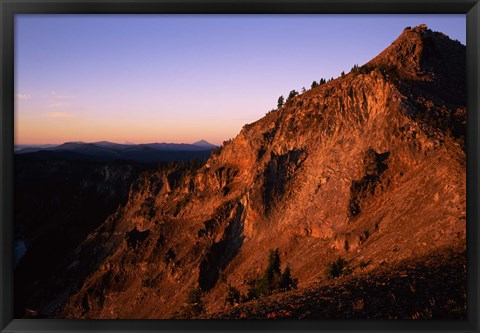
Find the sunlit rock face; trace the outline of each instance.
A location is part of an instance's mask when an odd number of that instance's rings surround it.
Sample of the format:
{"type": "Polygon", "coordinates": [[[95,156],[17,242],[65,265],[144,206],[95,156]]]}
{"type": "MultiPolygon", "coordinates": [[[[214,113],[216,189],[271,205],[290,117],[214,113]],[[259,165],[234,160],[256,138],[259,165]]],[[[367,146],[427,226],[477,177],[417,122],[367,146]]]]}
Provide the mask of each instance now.
{"type": "Polygon", "coordinates": [[[283,269],[288,263],[301,288],[309,288],[322,280],[327,264],[341,256],[349,262],[355,275],[361,262],[368,263],[367,270],[394,265],[402,260],[420,257],[445,246],[465,244],[466,188],[465,128],[466,112],[465,81],[465,46],[440,34],[421,26],[406,29],[393,44],[370,62],[343,76],[307,91],[287,101],[284,106],[251,124],[245,125],[237,136],[216,153],[202,166],[185,168],[174,166],[143,174],[132,186],[127,203],[113,214],[72,253],[72,262],[79,262],[58,276],[58,280],[68,279],[65,302],[54,306],[48,304],[40,310],[59,317],[78,318],[170,318],[186,303],[188,291],[196,286],[205,292],[207,313],[213,313],[224,309],[227,283],[245,294],[248,288],[247,281],[265,269],[270,249],[279,248],[283,269]]]}

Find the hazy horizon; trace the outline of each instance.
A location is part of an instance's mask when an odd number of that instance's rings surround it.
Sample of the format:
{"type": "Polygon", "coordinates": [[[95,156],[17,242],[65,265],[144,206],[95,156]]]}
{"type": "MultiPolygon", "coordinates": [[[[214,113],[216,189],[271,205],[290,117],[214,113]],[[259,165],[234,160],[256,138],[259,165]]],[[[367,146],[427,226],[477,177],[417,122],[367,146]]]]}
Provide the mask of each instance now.
{"type": "Polygon", "coordinates": [[[167,142],[163,141],[147,142],[140,143],[128,141],[123,142],[119,142],[107,140],[103,140],[89,141],[79,140],[65,141],[58,143],[51,143],[47,142],[43,143],[15,143],[15,145],[20,146],[34,146],[55,145],[60,145],[66,143],[97,143],[106,142],[115,144],[126,145],[133,145],[150,144],[154,144],[158,143],[163,144],[188,144],[192,145],[201,141],[205,141],[210,144],[214,144],[207,140],[201,139],[199,139],[192,142],[167,142]]]}
{"type": "Polygon", "coordinates": [[[364,64],[392,43],[406,27],[425,23],[432,30],[441,32],[466,44],[466,15],[144,15],[22,15],[15,16],[15,145],[59,144],[74,141],[94,142],[105,141],[120,143],[192,143],[203,139],[216,145],[237,135],[243,126],[259,119],[276,106],[278,97],[287,96],[290,90],[309,89],[313,80],[336,78],[342,71],[349,72],[352,66],[364,64]]]}

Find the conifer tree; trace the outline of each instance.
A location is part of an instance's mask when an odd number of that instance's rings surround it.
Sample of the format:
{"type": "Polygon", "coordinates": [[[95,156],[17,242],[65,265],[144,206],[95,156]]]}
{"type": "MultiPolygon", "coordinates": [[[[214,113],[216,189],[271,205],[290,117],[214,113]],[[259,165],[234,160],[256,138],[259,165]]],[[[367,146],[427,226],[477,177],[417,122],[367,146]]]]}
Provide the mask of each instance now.
{"type": "Polygon", "coordinates": [[[288,100],[292,99],[293,98],[298,95],[298,92],[296,90],[292,90],[292,92],[291,90],[287,99],[288,100]]]}
{"type": "Polygon", "coordinates": [[[291,270],[289,265],[287,265],[283,273],[282,274],[280,281],[280,289],[285,290],[290,290],[295,289],[297,288],[298,280],[291,277],[291,270]]]}

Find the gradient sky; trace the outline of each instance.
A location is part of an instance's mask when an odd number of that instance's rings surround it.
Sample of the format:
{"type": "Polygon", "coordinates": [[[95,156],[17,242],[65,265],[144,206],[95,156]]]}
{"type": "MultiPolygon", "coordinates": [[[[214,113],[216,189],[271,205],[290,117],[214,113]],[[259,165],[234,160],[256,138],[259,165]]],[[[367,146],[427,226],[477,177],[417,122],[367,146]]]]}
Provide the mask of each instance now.
{"type": "Polygon", "coordinates": [[[244,124],[253,122],[275,107],[279,95],[286,95],[293,89],[309,88],[313,80],[338,76],[341,71],[348,72],[354,64],[364,64],[393,42],[406,26],[414,26],[424,23],[433,31],[440,31],[466,44],[466,15],[183,15],[17,15],[15,19],[15,144],[38,144],[83,141],[91,142],[105,140],[121,143],[174,142],[189,143],[203,139],[217,145],[236,135],[244,124]]]}

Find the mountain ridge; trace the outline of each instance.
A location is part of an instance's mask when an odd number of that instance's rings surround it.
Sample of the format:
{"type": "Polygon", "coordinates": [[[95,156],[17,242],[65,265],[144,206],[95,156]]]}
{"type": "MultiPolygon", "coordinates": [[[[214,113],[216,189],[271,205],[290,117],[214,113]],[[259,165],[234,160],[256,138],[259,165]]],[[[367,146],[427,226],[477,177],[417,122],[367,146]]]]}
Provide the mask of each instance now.
{"type": "Polygon", "coordinates": [[[205,141],[199,141],[200,144],[149,143],[145,144],[119,144],[106,141],[95,142],[91,143],[78,141],[74,142],[68,142],[55,146],[26,147],[16,150],[14,154],[21,155],[30,155],[41,158],[66,158],[108,161],[117,160],[128,160],[137,162],[150,163],[176,161],[186,161],[194,159],[199,159],[203,160],[209,157],[210,151],[217,147],[205,141]]]}
{"type": "MultiPolygon", "coordinates": [[[[436,68],[444,61],[429,60],[426,64],[433,64],[427,78],[415,66],[416,74],[398,75],[390,69],[404,62],[381,63],[389,51],[407,49],[406,35],[413,33],[416,49],[401,55],[407,57],[419,50],[426,27],[417,27],[403,32],[381,57],[347,74],[287,100],[282,107],[251,124],[245,125],[237,136],[214,152],[202,167],[187,169],[176,167],[157,170],[142,177],[132,186],[127,204],[111,216],[76,249],[72,261],[80,263],[59,274],[72,286],[63,299],[39,308],[40,313],[55,308],[54,316],[73,318],[170,318],[184,307],[190,288],[200,288],[204,295],[207,313],[222,311],[228,286],[233,286],[243,294],[247,293],[250,280],[262,272],[270,249],[280,248],[283,269],[288,263],[302,290],[322,280],[328,265],[341,256],[353,272],[365,263],[367,272],[385,266],[392,267],[400,261],[427,255],[437,248],[454,244],[465,245],[465,217],[466,205],[464,119],[466,112],[464,91],[453,86],[456,81],[444,80],[451,74],[448,68],[436,68]],[[452,96],[446,99],[435,88],[447,85],[452,96]]],[[[465,48],[432,32],[433,45],[445,43],[449,47],[432,58],[460,60],[456,53],[465,53],[465,48]]]]}

